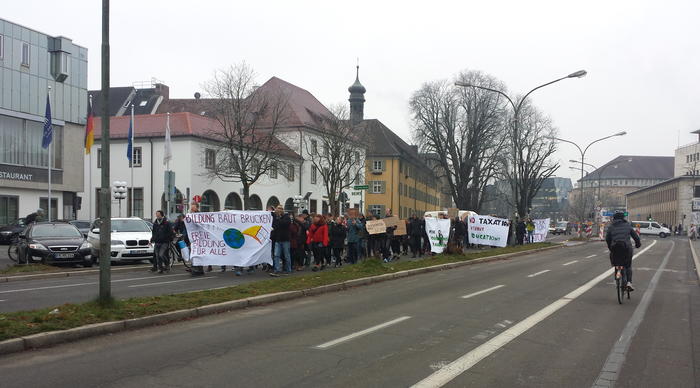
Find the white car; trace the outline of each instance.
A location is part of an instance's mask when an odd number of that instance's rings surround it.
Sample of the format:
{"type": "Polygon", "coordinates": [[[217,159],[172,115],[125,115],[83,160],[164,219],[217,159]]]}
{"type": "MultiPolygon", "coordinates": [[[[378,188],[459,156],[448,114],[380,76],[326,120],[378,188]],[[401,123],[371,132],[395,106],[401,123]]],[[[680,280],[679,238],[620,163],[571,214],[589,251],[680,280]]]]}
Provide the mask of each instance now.
{"type": "Polygon", "coordinates": [[[630,223],[635,230],[636,230],[638,226],[641,235],[655,235],[664,238],[671,235],[671,233],[669,229],[660,225],[659,223],[652,221],[630,221],[630,223]]]}
{"type": "MultiPolygon", "coordinates": [[[[153,256],[153,246],[150,242],[152,235],[151,229],[146,222],[136,217],[132,218],[111,218],[111,262],[139,261],[149,259],[153,256]]],[[[99,241],[100,237],[99,220],[94,222],[87,237],[89,243],[91,244],[93,257],[99,258],[99,241]]]]}

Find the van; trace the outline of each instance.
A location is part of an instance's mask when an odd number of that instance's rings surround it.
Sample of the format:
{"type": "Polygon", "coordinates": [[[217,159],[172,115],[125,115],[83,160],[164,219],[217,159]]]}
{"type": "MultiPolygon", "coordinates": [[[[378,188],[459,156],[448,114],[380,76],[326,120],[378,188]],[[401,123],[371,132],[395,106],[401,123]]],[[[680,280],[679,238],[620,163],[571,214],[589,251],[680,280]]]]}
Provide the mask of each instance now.
{"type": "Polygon", "coordinates": [[[667,237],[671,234],[669,229],[660,225],[659,223],[652,221],[630,221],[630,223],[635,230],[639,227],[640,235],[654,235],[663,238],[667,237]]]}
{"type": "MultiPolygon", "coordinates": [[[[427,211],[424,213],[424,217],[429,217],[438,218],[440,214],[441,215],[447,215],[447,211],[441,210],[443,211],[427,211]]],[[[475,212],[466,210],[459,210],[458,213],[458,217],[463,221],[466,217],[474,215],[479,215],[475,212]]]]}

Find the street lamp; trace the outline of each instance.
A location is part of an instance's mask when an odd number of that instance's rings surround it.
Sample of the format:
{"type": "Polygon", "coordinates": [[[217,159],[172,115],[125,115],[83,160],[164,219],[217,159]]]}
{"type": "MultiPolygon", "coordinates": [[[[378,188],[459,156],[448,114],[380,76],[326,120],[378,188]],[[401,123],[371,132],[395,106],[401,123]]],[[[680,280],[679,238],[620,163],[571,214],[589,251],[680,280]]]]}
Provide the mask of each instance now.
{"type": "MultiPolygon", "coordinates": [[[[583,78],[588,73],[584,70],[579,70],[568,75],[540,85],[527,92],[520,100],[517,105],[505,92],[500,90],[477,85],[470,84],[465,82],[455,82],[455,85],[461,87],[470,87],[484,90],[496,93],[504,97],[510,104],[514,110],[513,121],[513,145],[512,149],[513,157],[513,170],[514,172],[513,179],[517,179],[518,175],[517,151],[519,114],[524,102],[530,94],[539,89],[568,78],[583,78]]],[[[520,216],[518,212],[517,203],[518,194],[517,185],[515,182],[511,182],[513,198],[515,205],[515,213],[516,217],[520,216]]],[[[515,228],[512,228],[514,237],[515,228]]],[[[515,242],[514,238],[511,240],[515,242]]]]}

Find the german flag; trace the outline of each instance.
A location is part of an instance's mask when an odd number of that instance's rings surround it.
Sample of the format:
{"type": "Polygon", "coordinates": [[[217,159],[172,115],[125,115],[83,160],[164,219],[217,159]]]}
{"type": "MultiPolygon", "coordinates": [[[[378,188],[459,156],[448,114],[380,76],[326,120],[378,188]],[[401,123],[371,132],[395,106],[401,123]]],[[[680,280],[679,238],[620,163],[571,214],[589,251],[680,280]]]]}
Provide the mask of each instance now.
{"type": "Polygon", "coordinates": [[[93,115],[92,98],[90,98],[88,106],[88,113],[86,126],[85,131],[85,154],[90,154],[92,146],[94,142],[94,134],[93,115]]]}

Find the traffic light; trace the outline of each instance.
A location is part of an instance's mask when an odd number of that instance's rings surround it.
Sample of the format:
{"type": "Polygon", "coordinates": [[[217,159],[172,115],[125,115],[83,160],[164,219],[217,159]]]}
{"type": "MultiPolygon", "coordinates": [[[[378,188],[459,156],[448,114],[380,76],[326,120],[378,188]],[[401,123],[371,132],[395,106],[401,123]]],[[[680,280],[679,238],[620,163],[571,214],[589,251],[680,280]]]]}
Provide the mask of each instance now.
{"type": "Polygon", "coordinates": [[[647,218],[648,221],[652,221],[652,219],[653,219],[651,214],[649,214],[647,218]]]}

